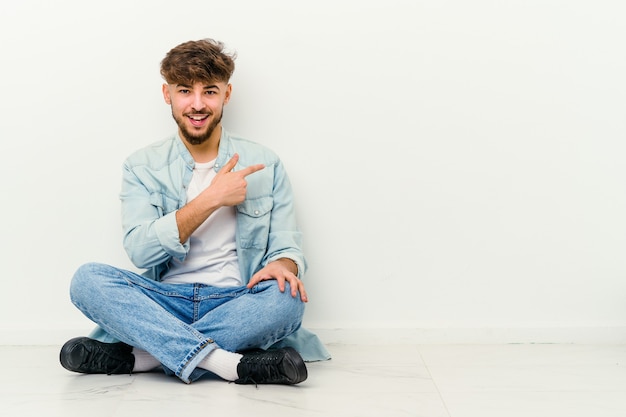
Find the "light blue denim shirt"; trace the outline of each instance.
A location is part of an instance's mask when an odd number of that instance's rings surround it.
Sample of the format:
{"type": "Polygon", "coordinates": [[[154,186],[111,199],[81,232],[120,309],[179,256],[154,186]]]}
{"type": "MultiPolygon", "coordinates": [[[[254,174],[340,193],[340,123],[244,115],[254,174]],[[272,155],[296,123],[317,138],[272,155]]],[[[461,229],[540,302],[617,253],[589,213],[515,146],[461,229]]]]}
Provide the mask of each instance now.
{"type": "MultiPolygon", "coordinates": [[[[146,276],[159,281],[167,269],[169,260],[174,257],[183,262],[189,250],[189,243],[180,244],[175,212],[187,203],[187,188],[191,180],[195,162],[182,141],[176,136],[143,149],[131,155],[124,164],[121,195],[122,207],[122,223],[124,235],[124,246],[131,260],[138,268],[147,269],[146,276]]],[[[302,236],[297,228],[291,186],[283,166],[276,154],[261,145],[231,136],[223,129],[214,170],[219,170],[236,152],[240,157],[235,170],[259,163],[265,164],[264,169],[246,177],[248,183],[246,198],[243,203],[237,206],[237,224],[236,243],[242,278],[246,284],[251,276],[271,261],[284,257],[292,259],[297,265],[300,275],[306,271],[306,262],[301,250],[302,236]]]]}
{"type": "MultiPolygon", "coordinates": [[[[123,166],[123,182],[120,196],[122,204],[122,223],[124,235],[124,246],[132,262],[139,268],[146,269],[143,275],[159,282],[167,270],[170,259],[184,260],[189,250],[189,243],[180,244],[175,213],[187,203],[187,188],[190,183],[195,162],[180,138],[175,136],[139,150],[127,158],[123,166]]],[[[236,153],[240,155],[235,170],[259,163],[264,164],[265,168],[246,177],[248,183],[246,199],[236,207],[237,215],[236,245],[242,280],[245,285],[254,274],[270,262],[280,258],[290,258],[297,264],[299,276],[303,276],[308,266],[301,250],[302,236],[297,226],[291,185],[282,163],[276,154],[262,145],[231,135],[223,128],[215,168],[216,172],[236,153]]],[[[331,357],[317,337],[302,327],[297,332],[280,342],[279,346],[291,346],[297,349],[306,361],[325,360],[331,357]]],[[[112,341],[111,337],[99,328],[91,335],[102,341],[112,341]]]]}

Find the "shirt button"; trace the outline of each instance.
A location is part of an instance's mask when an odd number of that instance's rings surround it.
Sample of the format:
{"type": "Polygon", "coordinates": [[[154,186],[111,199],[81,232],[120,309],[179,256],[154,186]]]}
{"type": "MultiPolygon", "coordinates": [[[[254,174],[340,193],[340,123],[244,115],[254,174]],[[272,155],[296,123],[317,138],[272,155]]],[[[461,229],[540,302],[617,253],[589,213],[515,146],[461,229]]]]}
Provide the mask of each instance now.
{"type": "Polygon", "coordinates": [[[255,215],[259,215],[260,212],[257,210],[255,210],[254,213],[255,215]]]}

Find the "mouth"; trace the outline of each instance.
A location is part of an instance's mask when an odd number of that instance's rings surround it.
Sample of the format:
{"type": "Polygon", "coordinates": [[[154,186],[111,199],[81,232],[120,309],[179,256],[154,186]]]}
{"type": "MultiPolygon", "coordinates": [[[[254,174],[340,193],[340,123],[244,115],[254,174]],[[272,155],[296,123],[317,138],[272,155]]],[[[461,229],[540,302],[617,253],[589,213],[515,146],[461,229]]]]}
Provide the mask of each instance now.
{"type": "Polygon", "coordinates": [[[210,115],[208,114],[189,114],[191,115],[186,115],[192,125],[196,127],[201,127],[205,124],[208,119],[210,115]]]}

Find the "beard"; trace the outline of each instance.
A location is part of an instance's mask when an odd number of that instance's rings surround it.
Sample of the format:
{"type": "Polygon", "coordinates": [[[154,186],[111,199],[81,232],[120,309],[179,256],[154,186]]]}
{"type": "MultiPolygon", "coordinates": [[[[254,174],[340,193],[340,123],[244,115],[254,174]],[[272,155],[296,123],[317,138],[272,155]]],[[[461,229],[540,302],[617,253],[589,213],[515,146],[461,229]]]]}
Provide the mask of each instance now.
{"type": "MultiPolygon", "coordinates": [[[[212,120],[206,128],[206,131],[198,133],[190,131],[184,123],[184,118],[187,116],[177,117],[174,113],[172,108],[172,115],[180,130],[181,134],[186,141],[192,145],[199,145],[203,143],[209,139],[213,133],[215,129],[220,123],[222,119],[223,111],[223,106],[222,109],[217,117],[212,120]]],[[[200,113],[203,114],[211,114],[209,113],[200,113]]]]}

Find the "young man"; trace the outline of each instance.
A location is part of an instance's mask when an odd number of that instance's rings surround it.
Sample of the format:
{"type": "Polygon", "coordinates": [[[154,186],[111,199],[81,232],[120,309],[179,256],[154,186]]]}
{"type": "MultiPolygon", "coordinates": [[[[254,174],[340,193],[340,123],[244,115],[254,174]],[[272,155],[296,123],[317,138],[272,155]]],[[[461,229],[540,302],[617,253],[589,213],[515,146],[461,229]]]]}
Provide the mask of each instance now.
{"type": "Polygon", "coordinates": [[[125,161],[121,194],[124,246],[133,263],[146,271],[141,275],[111,266],[91,263],[80,267],[73,278],[70,290],[72,302],[89,318],[100,326],[90,336],[71,339],[61,349],[60,360],[63,367],[74,372],[111,374],[150,371],[158,366],[189,384],[209,371],[226,380],[242,384],[253,383],[297,384],[305,380],[308,375],[304,361],[328,359],[328,354],[315,335],[300,327],[307,297],[302,278],[307,264],[301,250],[301,235],[296,224],[291,186],[281,161],[273,152],[258,144],[233,136],[222,128],[221,118],[232,91],[230,79],[234,70],[234,55],[227,54],[222,43],[208,39],[187,42],[173,48],[162,61],[163,95],[178,126],[177,135],[136,152],[125,161]]]}

